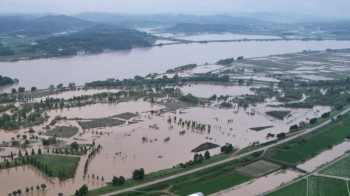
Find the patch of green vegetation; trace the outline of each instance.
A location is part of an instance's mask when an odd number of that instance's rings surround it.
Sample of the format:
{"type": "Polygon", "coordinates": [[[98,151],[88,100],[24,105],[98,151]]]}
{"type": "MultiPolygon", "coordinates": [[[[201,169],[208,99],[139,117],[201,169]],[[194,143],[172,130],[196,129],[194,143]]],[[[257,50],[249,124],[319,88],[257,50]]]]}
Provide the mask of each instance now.
{"type": "Polygon", "coordinates": [[[350,193],[348,193],[347,182],[344,180],[330,178],[322,177],[311,176],[308,180],[308,195],[311,196],[346,196],[350,193]]]}
{"type": "Polygon", "coordinates": [[[56,127],[50,130],[43,134],[45,135],[54,137],[69,138],[75,135],[79,132],[79,129],[77,127],[59,126],[61,127],[56,127]]]}
{"type": "Polygon", "coordinates": [[[283,119],[285,117],[289,114],[290,114],[291,111],[268,111],[270,112],[266,112],[266,114],[279,119],[283,119]]]}
{"type": "Polygon", "coordinates": [[[94,119],[86,121],[80,121],[78,122],[80,126],[84,129],[89,129],[103,127],[113,126],[117,126],[121,125],[125,123],[125,121],[120,120],[112,118],[102,118],[98,119],[94,119]]]}
{"type": "Polygon", "coordinates": [[[215,64],[223,65],[227,65],[232,63],[233,61],[234,63],[234,58],[228,58],[226,59],[222,59],[216,62],[218,63],[215,64]]]}
{"type": "Polygon", "coordinates": [[[271,193],[266,195],[267,196],[307,196],[307,181],[308,180],[304,179],[297,182],[283,188],[271,193]]]}
{"type": "Polygon", "coordinates": [[[274,159],[282,162],[294,164],[295,163],[305,159],[309,156],[308,155],[301,153],[296,152],[291,150],[290,150],[279,153],[271,157],[274,159]]]}
{"type": "Polygon", "coordinates": [[[52,175],[60,178],[60,180],[63,180],[74,177],[74,175],[80,159],[80,157],[63,156],[55,155],[35,155],[35,157],[41,164],[46,165],[52,171],[52,175]]]}
{"type": "Polygon", "coordinates": [[[350,178],[350,157],[347,157],[331,166],[326,168],[323,170],[318,173],[334,176],[338,176],[341,177],[350,178]]]}
{"type": "Polygon", "coordinates": [[[128,120],[134,117],[138,116],[138,115],[133,113],[127,112],[126,113],[118,114],[119,115],[114,115],[114,117],[123,119],[128,120]]]}
{"type": "Polygon", "coordinates": [[[199,98],[194,96],[191,94],[186,94],[188,95],[182,96],[180,97],[179,100],[184,102],[194,104],[198,104],[200,100],[199,98]]]}
{"type": "Polygon", "coordinates": [[[248,128],[255,131],[259,131],[270,128],[275,127],[273,126],[260,126],[262,127],[258,127],[248,128]]]}
{"type": "Polygon", "coordinates": [[[333,88],[329,88],[325,94],[323,95],[321,92],[317,91],[313,93],[310,93],[308,98],[304,101],[314,105],[324,105],[337,106],[342,105],[345,103],[350,103],[346,100],[348,100],[349,94],[347,91],[344,91],[344,88],[335,88],[331,87],[333,88]]]}
{"type": "Polygon", "coordinates": [[[232,173],[227,174],[214,178],[208,180],[203,182],[185,187],[175,191],[175,194],[182,196],[186,196],[200,191],[201,192],[206,195],[209,195],[229,188],[248,181],[252,179],[251,177],[236,172],[232,172],[232,173]]]}
{"type": "Polygon", "coordinates": [[[294,102],[292,103],[288,103],[284,104],[284,107],[291,108],[312,108],[315,106],[309,103],[303,102],[294,102]]]}
{"type": "Polygon", "coordinates": [[[350,136],[350,126],[340,126],[338,127],[333,130],[329,132],[324,134],[323,136],[326,137],[336,140],[340,140],[346,138],[349,134],[350,136]]]}
{"type": "Polygon", "coordinates": [[[282,97],[278,96],[277,99],[278,100],[283,102],[287,102],[295,100],[300,100],[302,97],[303,93],[304,92],[298,89],[291,88],[287,88],[285,89],[284,90],[284,97],[282,97]]]}
{"type": "Polygon", "coordinates": [[[80,157],[64,156],[54,155],[42,154],[38,154],[36,155],[32,155],[19,157],[14,159],[14,160],[7,162],[9,163],[5,162],[0,163],[0,169],[4,168],[8,168],[15,167],[27,164],[29,164],[35,167],[46,175],[52,177],[52,176],[57,177],[61,180],[66,180],[66,179],[74,177],[74,175],[80,159],[80,157]]]}
{"type": "Polygon", "coordinates": [[[10,109],[11,109],[15,108],[14,104],[10,104],[6,105],[0,105],[0,112],[4,112],[10,109]]]}
{"type": "Polygon", "coordinates": [[[115,195],[116,196],[162,196],[169,195],[168,193],[162,192],[145,192],[133,191],[129,191],[131,192],[127,192],[115,195]]]}
{"type": "MultiPolygon", "coordinates": [[[[0,86],[2,86],[10,84],[14,84],[14,80],[11,78],[5,76],[1,76],[0,74],[0,86]]],[[[6,55],[1,55],[1,50],[0,51],[0,56],[4,56],[6,55]]],[[[0,48],[1,49],[1,46],[0,48]]]]}
{"type": "MultiPolygon", "coordinates": [[[[310,154],[318,152],[322,150],[323,149],[327,148],[327,146],[333,145],[338,141],[327,137],[321,136],[317,136],[307,142],[300,145],[294,148],[293,147],[293,151],[306,154],[310,154]]],[[[330,132],[328,133],[331,133],[335,131],[337,130],[335,130],[330,132]]],[[[344,136],[343,140],[345,138],[344,136]]]]}
{"type": "Polygon", "coordinates": [[[222,102],[220,105],[220,106],[225,108],[229,108],[233,106],[231,103],[227,102],[222,102]]]}

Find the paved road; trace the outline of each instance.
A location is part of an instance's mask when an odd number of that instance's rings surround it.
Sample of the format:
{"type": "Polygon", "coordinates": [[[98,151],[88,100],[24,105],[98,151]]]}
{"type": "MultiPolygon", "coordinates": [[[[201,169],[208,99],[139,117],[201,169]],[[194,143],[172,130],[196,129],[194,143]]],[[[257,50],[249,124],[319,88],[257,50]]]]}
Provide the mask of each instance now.
{"type": "MultiPolygon", "coordinates": [[[[184,172],[167,177],[163,178],[150,182],[142,184],[128,188],[103,195],[101,196],[111,196],[126,192],[131,191],[145,187],[156,184],[176,178],[193,173],[199,171],[218,165],[229,162],[233,160],[238,159],[251,154],[251,152],[248,152],[243,154],[225,159],[225,160],[220,161],[210,164],[194,169],[184,172]]],[[[301,136],[309,133],[331,122],[331,120],[327,120],[319,125],[309,129],[307,129],[303,132],[287,138],[276,143],[257,149],[258,150],[264,150],[264,151],[275,146],[282,144],[301,136]]],[[[348,108],[339,114],[343,114],[349,111],[350,111],[350,108],[348,108]]]]}

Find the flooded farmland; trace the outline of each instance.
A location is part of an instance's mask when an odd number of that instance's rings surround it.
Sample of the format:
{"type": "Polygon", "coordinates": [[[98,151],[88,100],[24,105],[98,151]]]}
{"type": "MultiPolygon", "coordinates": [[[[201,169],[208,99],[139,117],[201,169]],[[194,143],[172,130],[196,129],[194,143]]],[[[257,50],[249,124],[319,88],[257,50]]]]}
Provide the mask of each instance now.
{"type": "MultiPolygon", "coordinates": [[[[50,155],[55,148],[68,148],[72,142],[76,142],[82,145],[89,145],[94,143],[103,147],[90,159],[86,175],[84,172],[84,165],[89,155],[82,155],[74,177],[65,181],[61,181],[57,178],[48,178],[31,166],[23,166],[2,170],[0,181],[4,181],[9,178],[26,186],[33,186],[45,182],[48,186],[46,193],[38,191],[38,195],[54,195],[60,193],[71,194],[83,184],[88,184],[90,190],[106,185],[115,175],[131,178],[133,169],[143,168],[147,174],[153,172],[174,167],[193,159],[195,153],[190,151],[207,142],[222,146],[230,143],[236,149],[242,149],[248,146],[265,143],[276,139],[276,135],[282,132],[288,133],[291,125],[303,123],[330,111],[333,106],[314,105],[310,108],[297,108],[283,106],[287,103],[302,103],[307,101],[309,94],[303,93],[296,99],[283,103],[280,98],[286,96],[283,89],[273,82],[285,81],[284,77],[299,73],[309,66],[308,71],[316,71],[319,64],[315,63],[305,65],[299,64],[292,67],[276,66],[265,70],[262,60],[271,63],[286,62],[289,57],[277,56],[263,58],[266,60],[249,59],[228,66],[218,65],[204,65],[179,73],[188,76],[204,75],[214,72],[220,76],[229,73],[229,79],[228,83],[212,82],[193,82],[168,85],[163,85],[159,90],[179,89],[179,93],[185,95],[190,93],[204,101],[201,105],[196,103],[184,105],[177,96],[169,92],[153,97],[148,94],[137,98],[129,97],[131,90],[156,93],[155,87],[150,85],[126,86],[111,89],[103,88],[91,88],[87,90],[75,90],[43,95],[27,102],[23,100],[16,104],[21,110],[26,103],[36,105],[45,103],[46,98],[55,98],[68,100],[73,107],[65,106],[61,108],[43,107],[42,112],[49,116],[40,124],[31,126],[34,132],[29,133],[29,127],[23,127],[13,130],[6,130],[0,129],[0,142],[3,150],[0,151],[3,160],[13,153],[42,149],[50,155]],[[70,98],[105,92],[109,95],[122,90],[126,92],[123,96],[111,101],[106,97],[97,101],[91,97],[87,98],[88,104],[81,106],[74,105],[77,101],[70,98]],[[74,127],[78,130],[68,137],[58,137],[60,141],[57,145],[44,146],[42,140],[49,139],[48,132],[52,131],[52,135],[63,127],[74,127]],[[31,141],[26,148],[19,147],[11,147],[14,141],[25,142],[24,134],[31,141]],[[238,102],[249,97],[258,97],[264,95],[264,99],[253,101],[244,106],[238,102]],[[14,174],[19,171],[33,177],[33,181],[27,181],[14,174]],[[282,118],[272,117],[266,112],[287,112],[282,118]],[[259,94],[259,89],[269,88],[269,92],[275,91],[270,95],[259,94]],[[281,70],[285,75],[271,75],[269,70],[281,70]],[[105,178],[105,182],[90,177],[94,174],[105,178]],[[208,100],[214,94],[218,95],[218,99],[208,100]],[[223,102],[231,103],[229,107],[222,107],[223,102]],[[239,84],[235,79],[244,79],[243,83],[239,84]],[[50,123],[58,117],[57,123],[50,123]],[[295,70],[288,73],[282,71],[295,70]],[[197,126],[191,126],[187,124],[195,124],[197,126]]],[[[276,187],[282,182],[290,181],[300,174],[288,170],[286,174],[270,174],[266,177],[260,177],[250,184],[246,184],[225,194],[246,192],[253,195],[267,191],[276,187]]],[[[331,156],[321,153],[315,162],[326,162],[342,154],[350,146],[343,144],[332,147],[336,152],[331,156]]],[[[300,166],[308,171],[318,166],[311,161],[300,166]]],[[[221,148],[217,147],[208,150],[212,156],[221,153],[221,148]]],[[[0,184],[0,188],[9,192],[16,187],[4,187],[0,184]]],[[[292,54],[300,58],[307,58],[302,53],[292,54]]],[[[328,89],[320,89],[320,93],[324,95],[328,89]]],[[[3,112],[11,115],[17,111],[3,112]]],[[[37,92],[29,92],[25,95],[29,96],[37,92]]],[[[321,69],[328,69],[330,65],[326,65],[321,69]]],[[[327,75],[319,75],[323,77],[332,77],[327,75]]],[[[168,74],[168,77],[176,76],[168,74]]],[[[203,154],[204,150],[198,153],[203,154]]]]}

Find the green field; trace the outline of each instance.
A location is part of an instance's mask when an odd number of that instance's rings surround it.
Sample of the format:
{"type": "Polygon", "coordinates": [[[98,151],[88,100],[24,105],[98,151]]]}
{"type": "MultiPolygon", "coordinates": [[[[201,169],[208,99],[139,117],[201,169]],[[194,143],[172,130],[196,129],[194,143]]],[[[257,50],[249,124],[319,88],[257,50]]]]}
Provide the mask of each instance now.
{"type": "Polygon", "coordinates": [[[344,159],[329,167],[319,172],[322,174],[334,176],[336,176],[350,178],[350,157],[348,157],[344,159]]]}
{"type": "Polygon", "coordinates": [[[248,181],[252,179],[251,177],[250,177],[236,172],[232,172],[232,173],[220,176],[216,178],[213,178],[209,180],[180,189],[174,193],[181,196],[186,196],[197,192],[201,192],[205,195],[207,195],[215,193],[229,188],[248,181]]]}
{"type": "Polygon", "coordinates": [[[336,128],[330,131],[312,137],[311,139],[304,143],[295,145],[297,143],[291,144],[292,148],[288,150],[281,151],[276,154],[271,155],[271,158],[283,162],[293,164],[305,160],[309,157],[321,151],[334,145],[339,142],[340,142],[346,138],[346,136],[350,135],[350,126],[344,125],[336,128]]]}
{"type": "Polygon", "coordinates": [[[350,126],[344,125],[339,127],[338,127],[333,130],[329,132],[324,134],[325,137],[331,138],[337,140],[343,139],[347,136],[350,135],[350,126]]]}
{"type": "Polygon", "coordinates": [[[305,159],[309,156],[308,155],[301,153],[296,152],[291,150],[288,151],[274,155],[272,158],[273,159],[287,163],[291,163],[292,164],[300,161],[301,160],[305,159]]]}
{"type": "MultiPolygon", "coordinates": [[[[67,178],[71,178],[74,177],[75,171],[78,163],[80,159],[79,157],[66,156],[52,155],[35,155],[35,158],[41,163],[45,165],[47,165],[48,169],[52,171],[53,176],[58,176],[60,171],[62,172],[64,169],[66,176],[67,174],[67,178]]],[[[59,178],[62,179],[66,179],[64,178],[59,178]]]]}
{"type": "Polygon", "coordinates": [[[315,153],[325,148],[330,145],[332,145],[337,142],[336,141],[336,140],[326,137],[322,136],[318,136],[316,137],[315,137],[304,144],[298,146],[293,149],[293,151],[301,153],[308,154],[315,153]]]}
{"type": "Polygon", "coordinates": [[[308,196],[349,196],[348,190],[347,187],[347,182],[343,180],[329,178],[323,177],[319,177],[311,176],[308,180],[308,196]]]}
{"type": "Polygon", "coordinates": [[[276,191],[272,193],[265,195],[268,196],[306,196],[307,194],[307,179],[306,181],[305,179],[300,181],[283,188],[276,191]]]}

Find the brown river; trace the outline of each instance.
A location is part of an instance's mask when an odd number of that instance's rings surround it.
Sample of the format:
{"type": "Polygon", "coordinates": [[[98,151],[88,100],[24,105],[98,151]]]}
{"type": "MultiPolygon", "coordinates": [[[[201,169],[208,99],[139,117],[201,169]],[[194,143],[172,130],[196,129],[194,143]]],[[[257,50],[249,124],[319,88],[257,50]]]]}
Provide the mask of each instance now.
{"type": "Polygon", "coordinates": [[[139,48],[128,51],[108,52],[100,54],[77,56],[62,58],[43,59],[14,62],[1,62],[0,65],[1,74],[13,78],[18,78],[20,82],[17,86],[8,86],[0,88],[0,92],[8,92],[14,87],[24,86],[27,90],[34,86],[39,89],[48,88],[50,84],[57,85],[62,82],[66,87],[69,82],[74,82],[78,85],[82,85],[86,82],[97,80],[104,80],[108,78],[113,78],[120,79],[131,78],[137,75],[144,76],[150,73],[163,73],[168,69],[191,63],[203,64],[207,63],[214,63],[221,59],[242,56],[246,58],[265,56],[276,54],[293,53],[308,49],[313,50],[324,50],[328,48],[337,49],[346,48],[350,48],[350,41],[276,41],[272,42],[264,41],[259,42],[252,41],[248,42],[228,42],[201,44],[196,43],[190,44],[169,45],[160,47],[139,48]]]}

